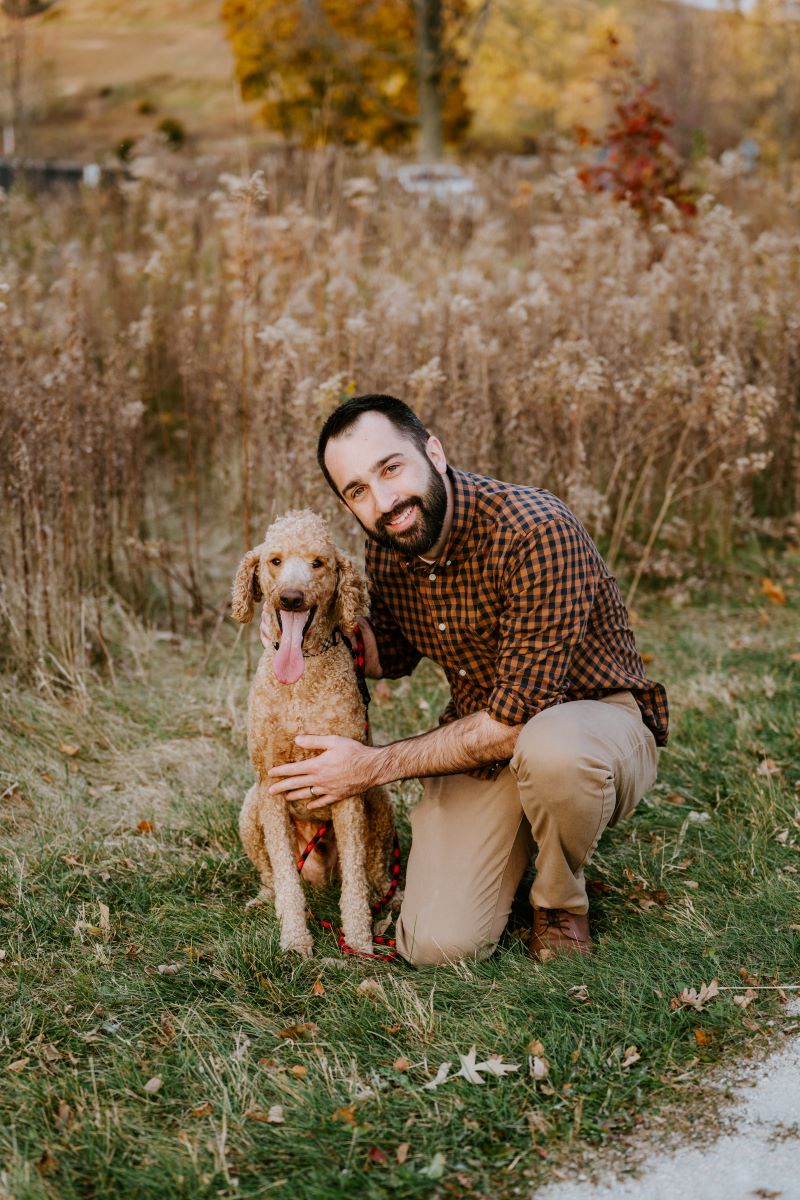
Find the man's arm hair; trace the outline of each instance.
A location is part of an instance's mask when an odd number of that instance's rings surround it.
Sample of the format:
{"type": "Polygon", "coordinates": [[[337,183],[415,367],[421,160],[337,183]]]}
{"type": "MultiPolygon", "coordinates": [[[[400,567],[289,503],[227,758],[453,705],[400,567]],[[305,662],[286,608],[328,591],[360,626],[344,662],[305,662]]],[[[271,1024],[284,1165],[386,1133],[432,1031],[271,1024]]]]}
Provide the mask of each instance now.
{"type": "Polygon", "coordinates": [[[488,764],[509,759],[513,754],[521,725],[509,726],[496,721],[485,711],[480,711],[420,735],[376,748],[377,783],[387,783],[410,778],[455,774],[488,764]]]}

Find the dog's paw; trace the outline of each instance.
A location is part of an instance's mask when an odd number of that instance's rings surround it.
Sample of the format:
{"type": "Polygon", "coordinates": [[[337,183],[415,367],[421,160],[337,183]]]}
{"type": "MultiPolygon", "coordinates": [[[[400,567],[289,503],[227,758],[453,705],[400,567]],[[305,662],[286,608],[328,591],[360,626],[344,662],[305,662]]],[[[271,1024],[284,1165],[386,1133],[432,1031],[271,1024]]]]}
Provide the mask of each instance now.
{"type": "Polygon", "coordinates": [[[298,954],[301,958],[306,959],[311,957],[313,950],[313,944],[310,936],[306,939],[293,938],[285,942],[281,938],[281,949],[286,952],[293,952],[298,954]]]}
{"type": "Polygon", "coordinates": [[[260,908],[270,903],[274,902],[274,891],[262,888],[255,896],[245,903],[245,910],[255,909],[260,908]]]}

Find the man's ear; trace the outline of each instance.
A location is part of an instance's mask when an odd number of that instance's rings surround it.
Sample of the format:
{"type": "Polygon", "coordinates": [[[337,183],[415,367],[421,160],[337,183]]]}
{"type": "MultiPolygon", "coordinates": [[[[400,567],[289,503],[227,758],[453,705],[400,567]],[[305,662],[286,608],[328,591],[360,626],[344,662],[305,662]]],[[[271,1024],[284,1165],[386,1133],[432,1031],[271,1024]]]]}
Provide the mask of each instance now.
{"type": "Polygon", "coordinates": [[[258,567],[260,557],[263,547],[259,546],[247,552],[242,559],[237,570],[232,589],[231,605],[233,617],[241,623],[247,623],[252,620],[254,609],[254,604],[263,600],[263,594],[258,576],[258,567]]]}
{"type": "Polygon", "coordinates": [[[347,556],[337,552],[337,570],[338,580],[336,594],[336,612],[337,624],[341,631],[348,636],[352,634],[359,616],[366,613],[368,605],[368,595],[366,583],[361,573],[347,556]]]}

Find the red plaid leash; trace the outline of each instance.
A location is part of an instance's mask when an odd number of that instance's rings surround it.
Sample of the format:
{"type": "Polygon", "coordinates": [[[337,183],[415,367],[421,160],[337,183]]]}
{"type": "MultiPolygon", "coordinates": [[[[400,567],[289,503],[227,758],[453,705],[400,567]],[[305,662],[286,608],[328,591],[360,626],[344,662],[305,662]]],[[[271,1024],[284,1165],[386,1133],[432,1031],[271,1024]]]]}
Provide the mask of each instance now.
{"type": "MultiPolygon", "coordinates": [[[[386,961],[390,961],[397,956],[396,939],[374,933],[372,940],[374,944],[389,947],[388,953],[370,953],[350,947],[345,940],[343,930],[335,927],[331,922],[318,917],[309,910],[311,916],[320,926],[333,932],[337,939],[338,946],[342,953],[386,961]]],[[[356,624],[354,632],[355,646],[350,649],[355,663],[358,685],[365,707],[365,736],[369,734],[368,707],[371,699],[364,673],[365,663],[365,645],[360,627],[356,624]]],[[[400,849],[396,831],[393,840],[391,881],[388,890],[381,899],[371,904],[371,911],[375,916],[388,904],[396,893],[400,874],[400,849]]],[[[321,825],[298,859],[297,867],[299,874],[308,857],[333,825],[329,819],[321,825]]]]}

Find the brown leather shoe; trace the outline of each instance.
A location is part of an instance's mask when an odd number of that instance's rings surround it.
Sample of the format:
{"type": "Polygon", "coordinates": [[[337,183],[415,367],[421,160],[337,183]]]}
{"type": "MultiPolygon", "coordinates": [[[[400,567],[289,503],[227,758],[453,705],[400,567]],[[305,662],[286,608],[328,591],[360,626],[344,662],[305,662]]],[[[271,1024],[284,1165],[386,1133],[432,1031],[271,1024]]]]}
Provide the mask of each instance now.
{"type": "Polygon", "coordinates": [[[565,952],[587,954],[591,951],[592,941],[589,931],[588,916],[575,914],[559,909],[547,909],[533,906],[533,923],[528,953],[539,962],[546,962],[557,954],[565,952]]]}

